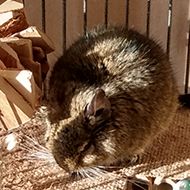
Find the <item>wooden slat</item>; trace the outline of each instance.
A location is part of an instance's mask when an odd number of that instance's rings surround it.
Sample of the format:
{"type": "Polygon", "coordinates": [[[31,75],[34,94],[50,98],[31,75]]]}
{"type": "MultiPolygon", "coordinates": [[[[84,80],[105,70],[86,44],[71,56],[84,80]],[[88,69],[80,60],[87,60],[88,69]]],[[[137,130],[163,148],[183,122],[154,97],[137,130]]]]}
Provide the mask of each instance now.
{"type": "Polygon", "coordinates": [[[55,46],[55,51],[49,55],[48,56],[48,57],[50,64],[56,63],[55,62],[60,55],[62,55],[63,51],[63,1],[61,0],[57,0],[55,1],[45,1],[45,8],[46,12],[45,16],[46,20],[45,27],[46,25],[46,33],[51,39],[54,42],[55,46]]]}
{"type": "Polygon", "coordinates": [[[32,42],[32,41],[28,39],[17,38],[15,37],[7,37],[5,38],[0,38],[0,41],[5,43],[8,44],[17,54],[19,58],[21,56],[26,57],[30,59],[33,60],[32,42]]]}
{"type": "Polygon", "coordinates": [[[7,130],[17,126],[29,120],[31,118],[29,117],[16,106],[16,104],[12,103],[5,95],[0,89],[0,103],[2,107],[0,109],[0,129],[4,129],[3,128],[7,130]]]}
{"type": "Polygon", "coordinates": [[[6,67],[2,61],[1,60],[0,58],[0,71],[2,69],[6,69],[6,67]]]}
{"type": "Polygon", "coordinates": [[[125,27],[126,23],[126,7],[127,5],[126,0],[109,0],[108,3],[108,22],[109,24],[120,25],[124,25],[125,27]]]}
{"type": "Polygon", "coordinates": [[[23,1],[21,0],[8,0],[10,1],[4,0],[0,0],[0,11],[1,13],[4,12],[15,10],[24,8],[23,7],[23,1]]]}
{"type": "Polygon", "coordinates": [[[5,43],[0,41],[0,58],[2,62],[3,60],[3,62],[7,68],[13,68],[24,69],[23,65],[21,64],[17,54],[10,46],[5,43]]]}
{"type": "Polygon", "coordinates": [[[128,24],[129,28],[131,28],[140,32],[144,34],[146,33],[147,25],[147,0],[130,0],[129,3],[129,9],[128,24]]]}
{"type": "Polygon", "coordinates": [[[83,0],[67,0],[66,3],[66,48],[68,48],[79,36],[83,34],[84,24],[83,5],[83,0]]]}
{"type": "Polygon", "coordinates": [[[27,19],[29,21],[30,25],[34,25],[41,29],[42,29],[42,4],[41,0],[25,0],[24,3],[25,3],[25,7],[27,19]]]}
{"type": "Polygon", "coordinates": [[[185,87],[185,93],[190,93],[190,35],[189,33],[189,38],[188,51],[187,62],[186,73],[185,84],[186,82],[185,87]]]}
{"type": "Polygon", "coordinates": [[[36,103],[36,84],[35,84],[33,76],[31,72],[27,70],[21,70],[23,71],[17,70],[0,70],[0,77],[2,77],[8,81],[12,86],[13,87],[21,94],[30,105],[33,109],[35,109],[36,103]]]}
{"type": "Polygon", "coordinates": [[[4,127],[9,129],[29,120],[29,118],[31,118],[34,112],[34,111],[29,105],[17,91],[2,77],[0,75],[0,103],[1,107],[0,112],[0,128],[4,127]]]}
{"type": "Polygon", "coordinates": [[[153,0],[151,1],[150,12],[150,19],[149,32],[149,36],[152,37],[160,42],[160,46],[161,44],[163,48],[166,53],[167,45],[168,27],[168,18],[169,4],[169,0],[159,1],[161,0],[153,0]]]}
{"type": "Polygon", "coordinates": [[[87,30],[89,30],[97,26],[101,26],[105,24],[105,1],[103,0],[88,0],[87,3],[87,30]]]}
{"type": "Polygon", "coordinates": [[[173,0],[172,15],[171,35],[170,36],[170,57],[173,64],[174,71],[177,79],[177,83],[179,88],[180,93],[184,93],[185,77],[187,57],[188,36],[189,30],[189,0],[185,0],[181,1],[177,0],[173,0]]]}

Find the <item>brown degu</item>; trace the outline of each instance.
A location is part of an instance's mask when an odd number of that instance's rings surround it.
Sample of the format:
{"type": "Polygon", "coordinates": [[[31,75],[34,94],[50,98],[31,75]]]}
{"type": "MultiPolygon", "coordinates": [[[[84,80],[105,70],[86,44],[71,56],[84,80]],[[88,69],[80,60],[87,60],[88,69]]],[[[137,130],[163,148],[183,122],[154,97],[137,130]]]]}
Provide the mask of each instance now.
{"type": "Polygon", "coordinates": [[[96,29],[89,32],[77,40],[58,60],[54,66],[51,75],[49,83],[48,114],[48,118],[50,125],[47,131],[47,146],[52,153],[58,165],[68,172],[76,172],[90,168],[102,166],[108,166],[127,161],[139,154],[149,145],[156,136],[167,128],[171,122],[178,105],[178,94],[170,63],[167,56],[159,45],[155,41],[144,36],[135,31],[119,27],[109,27],[96,29]]]}

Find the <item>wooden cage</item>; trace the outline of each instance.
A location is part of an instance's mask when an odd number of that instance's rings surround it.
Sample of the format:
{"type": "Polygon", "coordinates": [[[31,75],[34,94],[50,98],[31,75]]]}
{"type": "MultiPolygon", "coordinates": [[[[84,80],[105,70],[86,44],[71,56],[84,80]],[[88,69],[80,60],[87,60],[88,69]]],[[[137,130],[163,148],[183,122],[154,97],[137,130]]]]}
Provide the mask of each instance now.
{"type": "Polygon", "coordinates": [[[62,54],[64,50],[70,46],[73,42],[75,40],[86,31],[98,26],[107,25],[122,25],[140,32],[160,42],[163,48],[168,54],[171,60],[178,84],[179,89],[181,93],[188,92],[189,90],[189,23],[190,11],[189,0],[116,0],[58,0],[54,1],[36,0],[31,1],[29,0],[25,0],[24,2],[27,14],[30,24],[37,26],[46,32],[55,43],[56,51],[49,56],[50,62],[55,62],[58,56],[62,54]]]}
{"type": "MultiPolygon", "coordinates": [[[[76,39],[87,31],[97,26],[120,25],[139,31],[141,33],[158,41],[168,55],[171,61],[177,82],[180,94],[190,93],[190,77],[189,73],[190,55],[190,0],[23,0],[26,15],[30,25],[35,26],[42,30],[51,38],[55,45],[55,51],[47,55],[50,65],[53,65],[57,59],[76,39]]],[[[54,163],[54,165],[36,161],[30,163],[27,159],[22,159],[28,156],[27,151],[33,151],[28,146],[32,145],[34,150],[40,150],[41,145],[37,145],[36,141],[32,139],[33,135],[43,145],[44,126],[42,117],[38,115],[36,120],[32,120],[28,123],[10,131],[0,128],[0,145],[8,134],[14,132],[20,134],[23,130],[25,135],[31,136],[20,140],[25,143],[24,150],[17,149],[11,152],[4,151],[4,145],[0,147],[0,189],[40,189],[82,189],[101,190],[116,189],[127,190],[129,189],[126,182],[128,177],[140,175],[144,177],[150,177],[153,179],[156,177],[169,177],[175,181],[190,177],[190,132],[189,128],[190,124],[190,110],[183,108],[179,109],[169,130],[163,135],[158,137],[147,150],[143,156],[141,161],[134,165],[126,168],[120,168],[115,171],[112,171],[104,176],[91,179],[84,179],[73,181],[54,163]]],[[[14,0],[19,2],[22,0],[14,0]]],[[[150,187],[145,189],[153,189],[150,187]]]]}

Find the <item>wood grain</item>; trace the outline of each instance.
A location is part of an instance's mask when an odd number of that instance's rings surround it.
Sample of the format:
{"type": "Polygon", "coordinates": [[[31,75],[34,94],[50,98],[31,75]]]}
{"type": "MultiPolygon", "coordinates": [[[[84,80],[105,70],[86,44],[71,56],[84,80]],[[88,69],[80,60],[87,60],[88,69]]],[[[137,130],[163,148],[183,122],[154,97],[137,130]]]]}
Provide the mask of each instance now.
{"type": "Polygon", "coordinates": [[[124,25],[125,27],[126,23],[126,0],[116,0],[118,1],[113,0],[109,0],[108,3],[108,23],[112,25],[124,25]]]}
{"type": "Polygon", "coordinates": [[[105,1],[103,0],[88,0],[87,3],[87,30],[89,30],[97,26],[101,26],[105,24],[105,1]]]}
{"type": "Polygon", "coordinates": [[[129,11],[128,24],[129,28],[131,28],[138,31],[143,34],[146,34],[147,28],[147,0],[130,0],[129,3],[129,11]]]}

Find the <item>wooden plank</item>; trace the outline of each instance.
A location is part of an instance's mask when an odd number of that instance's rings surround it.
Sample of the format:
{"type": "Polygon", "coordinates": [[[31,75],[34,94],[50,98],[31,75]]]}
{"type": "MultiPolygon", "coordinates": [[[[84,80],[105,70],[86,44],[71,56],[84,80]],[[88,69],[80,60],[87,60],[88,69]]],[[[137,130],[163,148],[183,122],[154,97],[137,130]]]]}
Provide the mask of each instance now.
{"type": "Polygon", "coordinates": [[[6,69],[6,67],[2,61],[1,60],[0,58],[0,71],[2,69],[6,69]]]}
{"type": "Polygon", "coordinates": [[[19,57],[22,64],[26,70],[30,70],[33,74],[36,85],[41,89],[42,89],[42,65],[37,61],[35,61],[26,57],[21,56],[19,57]]]}
{"type": "Polygon", "coordinates": [[[28,20],[27,22],[26,16],[23,8],[19,10],[15,10],[3,13],[0,13],[0,37],[3,37],[10,36],[10,35],[22,30],[26,29],[29,25],[28,20]]]}
{"type": "Polygon", "coordinates": [[[188,51],[187,62],[186,71],[185,86],[185,93],[190,93],[190,35],[189,33],[189,38],[188,51]]]}
{"type": "Polygon", "coordinates": [[[23,1],[21,0],[8,0],[10,1],[4,0],[4,2],[0,1],[0,11],[1,13],[4,12],[15,10],[22,9],[23,7],[23,1]]]}
{"type": "Polygon", "coordinates": [[[189,7],[190,7],[189,0],[185,0],[181,1],[177,0],[173,0],[172,15],[172,21],[170,39],[170,57],[173,64],[173,67],[177,81],[177,84],[179,88],[180,93],[184,93],[185,79],[186,68],[187,56],[188,39],[189,27],[189,12],[190,14],[189,7]]]}
{"type": "Polygon", "coordinates": [[[17,126],[29,120],[30,118],[17,107],[19,106],[17,106],[9,100],[1,90],[0,91],[0,102],[1,106],[0,111],[0,128],[3,129],[3,128],[7,130],[17,126]]]}
{"type": "Polygon", "coordinates": [[[30,39],[24,39],[13,37],[6,37],[4,38],[0,38],[0,41],[5,43],[8,44],[17,54],[19,58],[21,56],[26,57],[30,59],[33,60],[32,42],[30,39]]]}
{"type": "Polygon", "coordinates": [[[28,120],[32,117],[34,111],[27,103],[19,93],[2,77],[0,75],[0,103],[1,107],[0,114],[1,112],[0,119],[0,127],[8,128],[8,129],[16,126],[28,120]]]}
{"type": "Polygon", "coordinates": [[[5,43],[4,43],[0,41],[0,58],[3,63],[4,63],[7,68],[15,68],[24,69],[24,68],[21,64],[17,54],[10,46],[5,43]]]}
{"type": "Polygon", "coordinates": [[[79,36],[83,34],[84,24],[84,17],[83,8],[84,10],[83,0],[67,0],[66,3],[66,48],[68,48],[79,36]]]}
{"type": "Polygon", "coordinates": [[[143,34],[146,34],[147,26],[147,0],[129,0],[129,10],[128,21],[128,25],[129,29],[133,29],[138,31],[143,34]]]}
{"type": "Polygon", "coordinates": [[[42,1],[40,0],[26,0],[24,1],[24,5],[26,12],[27,20],[29,21],[30,25],[32,25],[36,26],[41,29],[42,29],[42,1]]]}
{"type": "Polygon", "coordinates": [[[105,1],[103,0],[88,0],[87,3],[87,30],[89,30],[98,26],[103,26],[105,23],[105,1]]]}
{"type": "Polygon", "coordinates": [[[168,20],[169,4],[169,0],[159,1],[161,0],[153,0],[151,1],[150,10],[150,19],[149,32],[149,36],[152,37],[158,41],[159,41],[163,48],[166,53],[167,48],[167,44],[168,28],[168,20]]]}
{"type": "Polygon", "coordinates": [[[31,26],[26,29],[12,35],[12,36],[21,38],[30,39],[32,41],[32,45],[35,46],[41,47],[46,54],[51,52],[55,50],[54,44],[50,38],[41,30],[35,26],[31,26]]]}
{"type": "Polygon", "coordinates": [[[15,70],[0,70],[0,76],[7,80],[25,99],[30,105],[33,109],[35,108],[36,104],[36,90],[35,92],[36,86],[32,73],[33,72],[31,72],[27,70],[21,70],[23,71],[15,70]]]}
{"type": "Polygon", "coordinates": [[[108,3],[108,23],[112,25],[124,25],[125,27],[126,23],[126,11],[127,1],[125,0],[109,0],[108,3]]]}
{"type": "Polygon", "coordinates": [[[46,19],[46,24],[45,22],[46,28],[46,33],[51,39],[54,42],[55,46],[55,51],[49,55],[48,56],[49,63],[51,64],[55,63],[55,62],[60,55],[62,55],[63,51],[63,1],[61,0],[58,0],[54,1],[45,1],[46,19]]]}

